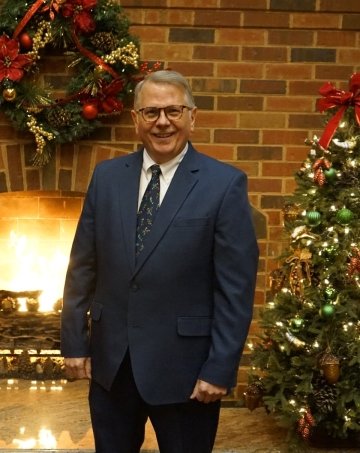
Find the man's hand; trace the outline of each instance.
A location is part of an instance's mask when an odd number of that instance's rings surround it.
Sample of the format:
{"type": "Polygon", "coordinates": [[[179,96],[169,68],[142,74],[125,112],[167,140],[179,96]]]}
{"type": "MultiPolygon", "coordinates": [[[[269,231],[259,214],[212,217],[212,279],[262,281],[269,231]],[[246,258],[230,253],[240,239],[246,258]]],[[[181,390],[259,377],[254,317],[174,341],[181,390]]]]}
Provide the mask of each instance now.
{"type": "Polygon", "coordinates": [[[189,399],[195,399],[199,401],[199,402],[208,403],[216,401],[220,399],[227,394],[227,388],[211,384],[207,382],[201,380],[197,380],[196,384],[192,393],[189,399]]]}
{"type": "Polygon", "coordinates": [[[90,357],[85,357],[81,358],[64,358],[65,371],[66,375],[69,380],[84,379],[91,379],[91,361],[90,357]]]}

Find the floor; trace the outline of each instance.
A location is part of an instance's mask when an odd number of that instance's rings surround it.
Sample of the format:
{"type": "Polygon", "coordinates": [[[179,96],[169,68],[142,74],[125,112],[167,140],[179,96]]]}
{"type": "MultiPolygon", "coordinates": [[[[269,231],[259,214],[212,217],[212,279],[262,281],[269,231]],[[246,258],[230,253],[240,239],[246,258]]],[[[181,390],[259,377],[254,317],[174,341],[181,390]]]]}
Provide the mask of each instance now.
{"type": "MultiPolygon", "coordinates": [[[[94,453],[93,442],[87,403],[87,381],[72,382],[60,381],[46,383],[26,381],[12,381],[0,380],[0,453],[25,452],[94,453]]],[[[251,412],[247,409],[234,407],[223,407],[221,411],[220,422],[214,453],[281,453],[286,451],[286,445],[284,441],[286,434],[283,430],[276,426],[275,422],[261,407],[251,412]]],[[[157,452],[157,444],[151,425],[147,425],[146,438],[142,449],[144,453],[157,452]]],[[[355,450],[330,450],[325,451],[343,453],[348,452],[355,453],[355,450]]],[[[325,453],[324,450],[311,449],[308,451],[325,453]]]]}

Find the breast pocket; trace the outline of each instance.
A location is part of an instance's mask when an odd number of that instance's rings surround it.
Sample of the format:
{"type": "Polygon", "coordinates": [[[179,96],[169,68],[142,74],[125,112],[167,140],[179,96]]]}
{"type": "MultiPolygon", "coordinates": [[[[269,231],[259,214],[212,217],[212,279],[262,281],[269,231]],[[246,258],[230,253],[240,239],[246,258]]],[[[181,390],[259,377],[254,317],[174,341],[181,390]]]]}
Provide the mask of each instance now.
{"type": "Polygon", "coordinates": [[[200,218],[177,218],[174,222],[174,227],[184,228],[195,227],[201,227],[206,226],[210,224],[210,219],[207,217],[202,217],[200,218]]]}

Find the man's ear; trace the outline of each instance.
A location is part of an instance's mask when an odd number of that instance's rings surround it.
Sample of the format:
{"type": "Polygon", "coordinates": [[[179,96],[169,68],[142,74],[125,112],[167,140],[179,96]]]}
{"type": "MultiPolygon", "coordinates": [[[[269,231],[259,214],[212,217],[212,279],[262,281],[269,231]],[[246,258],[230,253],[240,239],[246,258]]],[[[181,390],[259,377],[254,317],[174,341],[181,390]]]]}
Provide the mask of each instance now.
{"type": "Polygon", "coordinates": [[[138,133],[138,115],[134,109],[132,109],[131,112],[131,114],[135,128],[136,133],[138,133]]]}
{"type": "Polygon", "coordinates": [[[190,128],[191,132],[193,132],[195,128],[195,120],[197,112],[197,107],[194,107],[191,111],[191,124],[190,128]]]}

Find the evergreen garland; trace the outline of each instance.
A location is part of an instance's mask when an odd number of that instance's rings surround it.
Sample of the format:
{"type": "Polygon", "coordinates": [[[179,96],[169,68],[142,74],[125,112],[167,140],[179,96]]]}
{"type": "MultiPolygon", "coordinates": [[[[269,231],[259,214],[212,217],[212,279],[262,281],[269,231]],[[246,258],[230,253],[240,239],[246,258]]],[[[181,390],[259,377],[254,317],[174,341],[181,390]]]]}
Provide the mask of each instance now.
{"type": "Polygon", "coordinates": [[[101,124],[99,120],[102,116],[118,114],[123,110],[127,97],[132,94],[135,85],[141,77],[141,73],[148,69],[147,65],[139,65],[139,41],[129,34],[129,22],[120,5],[110,0],[5,0],[0,10],[0,109],[11,121],[16,129],[30,132],[34,137],[36,145],[34,165],[43,165],[48,162],[56,145],[78,139],[87,135],[101,124]],[[50,85],[42,81],[40,60],[46,56],[56,54],[71,58],[72,78],[66,87],[63,87],[64,97],[55,99],[50,85]]]}

